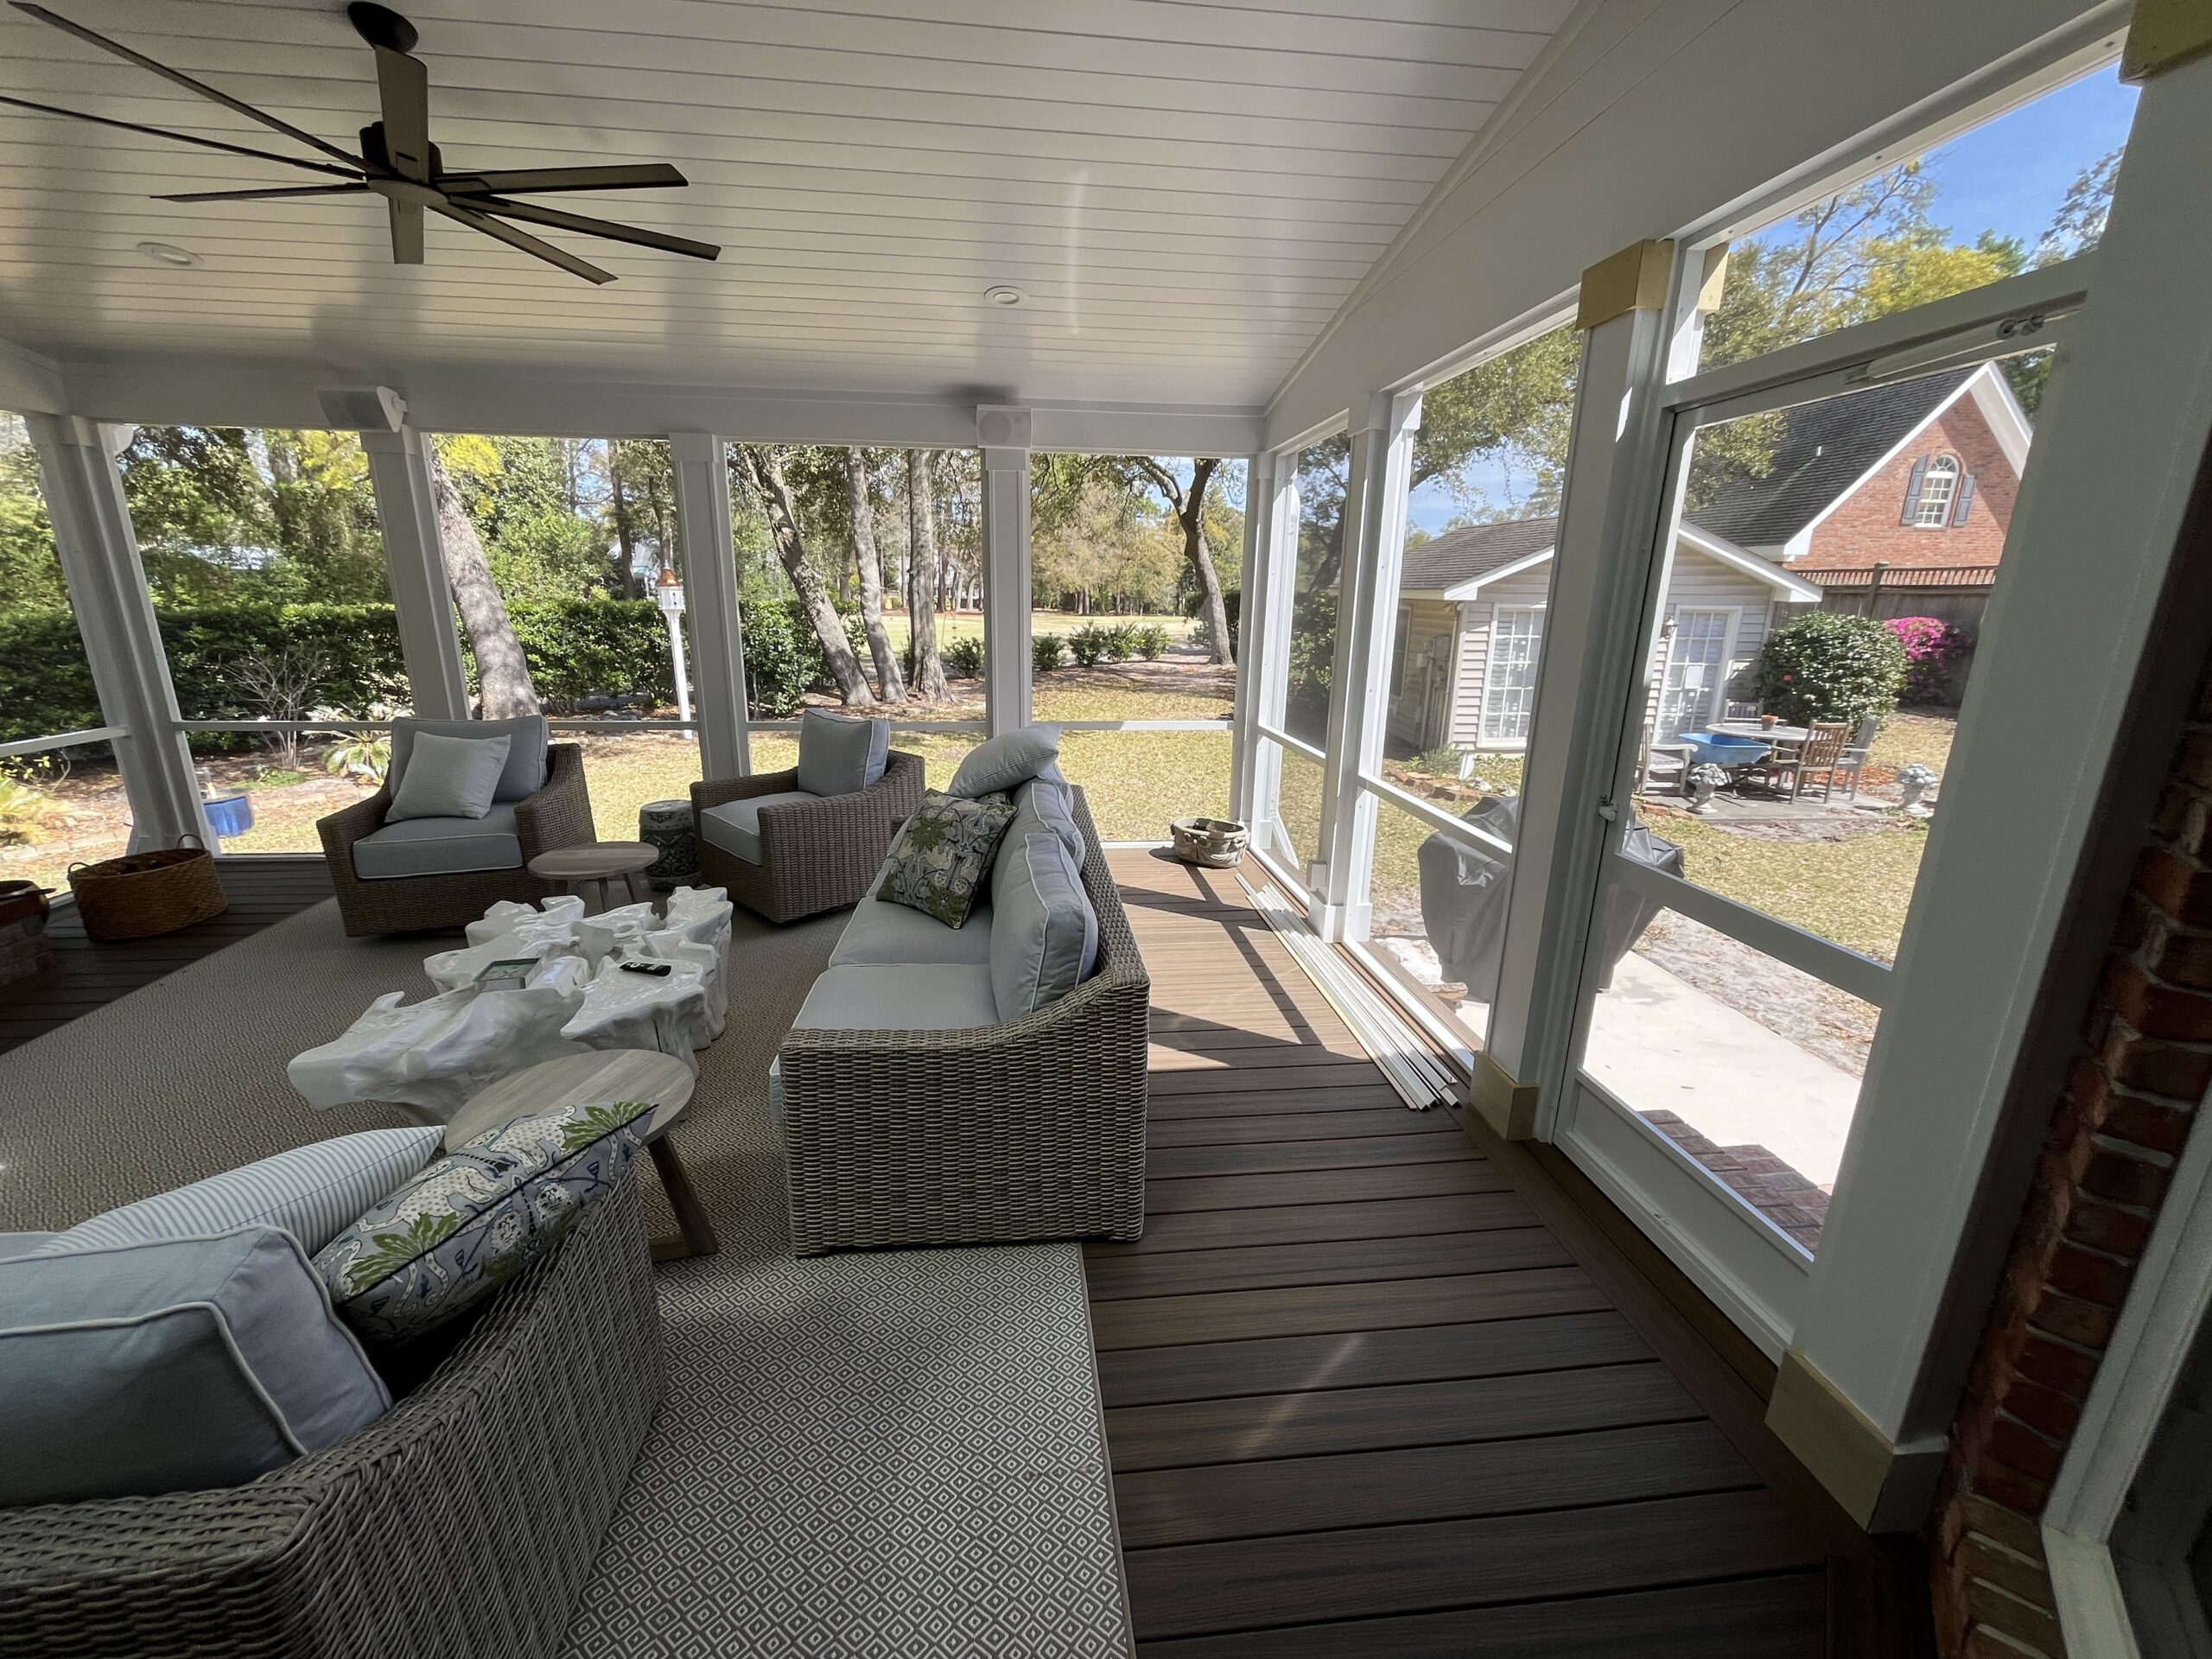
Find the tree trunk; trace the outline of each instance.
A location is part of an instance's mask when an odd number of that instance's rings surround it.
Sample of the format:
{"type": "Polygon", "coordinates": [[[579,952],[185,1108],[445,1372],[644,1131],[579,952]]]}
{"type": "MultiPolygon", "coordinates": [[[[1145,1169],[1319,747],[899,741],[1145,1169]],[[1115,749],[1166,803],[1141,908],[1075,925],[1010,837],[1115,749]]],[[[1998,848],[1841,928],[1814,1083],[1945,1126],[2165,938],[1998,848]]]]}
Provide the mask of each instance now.
{"type": "Polygon", "coordinates": [[[639,597],[634,559],[634,549],[619,447],[620,439],[607,440],[607,461],[614,527],[618,543],[622,594],[627,600],[639,597]]]}
{"type": "Polygon", "coordinates": [[[883,619],[883,585],[881,561],[874,537],[865,456],[859,448],[847,448],[845,463],[853,553],[859,576],[861,611],[882,701],[892,704],[905,702],[906,691],[896,656],[883,619]]]}
{"type": "Polygon", "coordinates": [[[849,643],[821,575],[807,559],[797,506],[783,468],[782,452],[769,445],[735,445],[733,451],[742,457],[753,486],[766,505],[770,528],[780,561],[816,632],[845,706],[871,706],[874,702],[865,675],[849,643]]]}
{"type": "Polygon", "coordinates": [[[478,536],[434,446],[429,444],[435,516],[452,594],[478,664],[481,718],[493,721],[542,712],[527,664],[478,536]]]}
{"type": "Polygon", "coordinates": [[[1211,641],[1211,662],[1225,667],[1233,662],[1232,644],[1220,582],[1204,535],[1204,511],[1211,475],[1219,463],[1215,460],[1195,461],[1192,484],[1178,518],[1183,531],[1185,557],[1196,574],[1201,591],[1201,609],[1211,641]]]}
{"type": "Polygon", "coordinates": [[[933,452],[924,450],[906,451],[907,465],[911,633],[912,643],[912,690],[916,696],[931,702],[944,700],[950,695],[939,650],[937,627],[940,566],[935,542],[933,487],[931,476],[933,452]]]}

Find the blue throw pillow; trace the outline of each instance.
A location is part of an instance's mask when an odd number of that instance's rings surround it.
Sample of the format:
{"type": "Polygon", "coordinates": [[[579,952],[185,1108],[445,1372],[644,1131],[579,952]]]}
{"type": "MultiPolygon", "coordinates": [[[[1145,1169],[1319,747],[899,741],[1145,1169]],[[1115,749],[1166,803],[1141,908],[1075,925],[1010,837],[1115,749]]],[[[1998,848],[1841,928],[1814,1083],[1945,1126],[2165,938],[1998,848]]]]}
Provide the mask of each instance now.
{"type": "Polygon", "coordinates": [[[385,1342],[404,1342],[437,1328],[485,1299],[561,1238],[584,1207],[611,1192],[643,1143],[640,1120],[657,1109],[645,1103],[582,1104],[520,1116],[479,1135],[436,1161],[346,1227],[314,1258],[339,1314],[357,1331],[385,1342]]]}
{"type": "Polygon", "coordinates": [[[389,1409],[391,1396],[353,1335],[334,1317],[322,1284],[289,1231],[256,1224],[204,1236],[161,1238],[0,1261],[0,1505],[46,1503],[239,1484],[346,1437],[389,1409]]]}
{"type": "Polygon", "coordinates": [[[309,1255],[320,1249],[342,1228],[424,1166],[442,1146],[443,1129],[435,1125],[364,1131],[301,1147],[93,1217],[46,1242],[38,1250],[42,1255],[159,1238],[213,1234],[249,1224],[263,1224],[289,1230],[309,1255]]]}

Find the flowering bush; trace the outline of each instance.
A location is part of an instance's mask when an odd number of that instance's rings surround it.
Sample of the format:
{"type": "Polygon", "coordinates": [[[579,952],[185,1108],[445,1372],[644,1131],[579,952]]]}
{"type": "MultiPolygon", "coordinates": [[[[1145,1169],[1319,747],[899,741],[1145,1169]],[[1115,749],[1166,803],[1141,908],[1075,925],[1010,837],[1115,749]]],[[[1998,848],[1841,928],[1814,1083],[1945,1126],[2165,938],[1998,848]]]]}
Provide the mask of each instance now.
{"type": "Polygon", "coordinates": [[[1971,649],[1972,640],[1963,630],[1935,618],[1916,616],[1891,619],[1885,625],[1904,648],[1906,666],[1902,697],[1909,702],[1942,702],[1948,695],[1952,673],[1971,649]]]}
{"type": "Polygon", "coordinates": [[[1904,645],[1883,623],[1870,618],[1815,611],[1783,625],[1770,635],[1753,669],[1754,692],[1763,709],[1792,724],[1808,724],[1815,721],[1840,721],[1855,728],[1865,718],[1889,714],[1896,706],[1906,669],[1904,645]]]}

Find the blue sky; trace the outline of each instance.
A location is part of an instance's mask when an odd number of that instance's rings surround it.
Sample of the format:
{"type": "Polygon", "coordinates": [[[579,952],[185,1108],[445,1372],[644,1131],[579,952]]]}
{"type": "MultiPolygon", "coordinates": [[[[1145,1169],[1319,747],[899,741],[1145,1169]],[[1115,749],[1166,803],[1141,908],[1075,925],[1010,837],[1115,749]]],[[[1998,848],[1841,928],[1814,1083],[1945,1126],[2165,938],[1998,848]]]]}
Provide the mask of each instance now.
{"type": "MultiPolygon", "coordinates": [[[[1959,240],[1970,240],[1984,230],[2019,237],[2032,249],[2077,175],[2123,142],[2133,113],[2137,90],[2119,82],[2116,66],[2108,66],[1929,152],[1929,162],[1939,189],[1933,216],[1959,240]]],[[[1440,481],[1433,480],[1415,492],[1408,507],[1411,524],[1435,534],[1464,509],[1440,481]]],[[[1508,482],[1495,467],[1471,468],[1470,480],[1503,499],[1508,482]]]]}

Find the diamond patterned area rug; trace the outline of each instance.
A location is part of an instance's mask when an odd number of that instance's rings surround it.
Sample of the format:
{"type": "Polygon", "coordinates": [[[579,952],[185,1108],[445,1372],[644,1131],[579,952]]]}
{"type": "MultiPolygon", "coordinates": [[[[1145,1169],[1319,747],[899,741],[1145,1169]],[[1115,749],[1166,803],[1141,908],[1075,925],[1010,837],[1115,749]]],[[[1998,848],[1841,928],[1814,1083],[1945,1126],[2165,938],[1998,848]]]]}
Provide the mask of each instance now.
{"type": "MultiPolygon", "coordinates": [[[[696,1103],[675,1136],[721,1241],[718,1255],[659,1267],[670,1391],[575,1612],[567,1649],[573,1658],[1101,1659],[1128,1653],[1127,1616],[1079,1250],[1072,1244],[866,1253],[796,1261],[787,1249],[780,1154],[766,1109],[766,1065],[844,924],[842,913],[778,930],[739,913],[728,1031],[703,1055],[696,1103]]],[[[380,991],[426,995],[422,941],[346,941],[326,903],[0,1058],[0,1228],[48,1228],[296,1144],[405,1119],[378,1106],[311,1113],[283,1081],[291,1053],[333,1037],[380,991]]],[[[674,1230],[649,1165],[642,1165],[651,1226],[674,1230]]]]}

